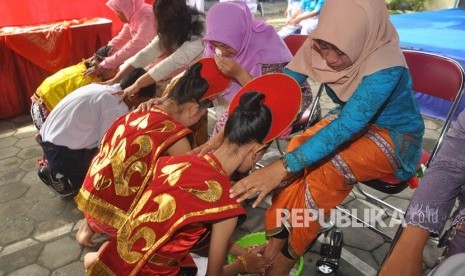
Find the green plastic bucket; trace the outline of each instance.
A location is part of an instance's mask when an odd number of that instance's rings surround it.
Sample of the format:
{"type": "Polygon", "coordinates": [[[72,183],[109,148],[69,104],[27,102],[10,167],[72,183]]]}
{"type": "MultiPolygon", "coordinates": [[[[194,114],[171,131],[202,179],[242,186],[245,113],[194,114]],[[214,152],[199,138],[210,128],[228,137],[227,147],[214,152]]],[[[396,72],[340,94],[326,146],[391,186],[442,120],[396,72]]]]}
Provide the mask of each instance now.
{"type": "MultiPolygon", "coordinates": [[[[256,245],[261,245],[265,243],[266,243],[267,239],[266,238],[265,232],[255,232],[257,233],[252,233],[244,236],[235,242],[237,244],[243,247],[248,247],[256,245]]],[[[289,275],[297,276],[301,275],[304,265],[304,261],[303,257],[300,257],[297,262],[295,267],[294,268],[294,273],[293,273],[289,275]]],[[[233,262],[234,262],[235,258],[233,255],[229,254],[227,258],[227,260],[229,264],[233,262]]]]}

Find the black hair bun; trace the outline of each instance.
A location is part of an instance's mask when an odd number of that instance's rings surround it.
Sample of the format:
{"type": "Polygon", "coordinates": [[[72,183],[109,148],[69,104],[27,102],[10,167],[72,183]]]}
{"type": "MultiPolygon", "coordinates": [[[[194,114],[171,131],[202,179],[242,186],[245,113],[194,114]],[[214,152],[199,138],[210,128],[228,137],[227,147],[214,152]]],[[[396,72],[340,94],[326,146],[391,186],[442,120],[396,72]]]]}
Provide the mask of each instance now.
{"type": "Polygon", "coordinates": [[[265,95],[261,93],[254,91],[250,91],[241,96],[240,100],[239,101],[239,111],[243,114],[247,116],[255,116],[260,110],[261,104],[262,106],[262,101],[265,97],[265,95]]]}
{"type": "Polygon", "coordinates": [[[201,73],[202,65],[201,63],[195,63],[194,65],[190,67],[191,73],[192,71],[192,76],[193,78],[197,78],[201,77],[201,73]]]}

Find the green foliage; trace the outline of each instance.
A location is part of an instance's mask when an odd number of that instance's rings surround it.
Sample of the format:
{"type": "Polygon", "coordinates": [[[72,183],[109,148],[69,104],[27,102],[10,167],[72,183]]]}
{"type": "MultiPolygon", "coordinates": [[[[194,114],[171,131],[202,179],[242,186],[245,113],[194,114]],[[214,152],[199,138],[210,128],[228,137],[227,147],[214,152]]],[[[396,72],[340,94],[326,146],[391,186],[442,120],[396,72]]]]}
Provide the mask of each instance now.
{"type": "Polygon", "coordinates": [[[404,11],[408,10],[413,11],[420,11],[424,10],[424,7],[426,0],[387,0],[388,8],[391,10],[399,10],[404,11]]]}

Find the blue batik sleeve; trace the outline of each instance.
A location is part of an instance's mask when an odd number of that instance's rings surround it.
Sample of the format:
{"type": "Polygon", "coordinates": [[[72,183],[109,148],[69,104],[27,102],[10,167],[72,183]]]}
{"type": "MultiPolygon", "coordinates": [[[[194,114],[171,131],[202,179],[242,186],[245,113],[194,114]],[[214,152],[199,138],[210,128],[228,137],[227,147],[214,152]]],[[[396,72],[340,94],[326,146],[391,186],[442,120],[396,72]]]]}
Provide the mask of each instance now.
{"type": "Polygon", "coordinates": [[[358,133],[368,126],[372,120],[392,94],[403,72],[402,67],[392,67],[394,68],[385,69],[363,78],[361,83],[341,110],[338,117],[318,132],[299,147],[285,155],[290,171],[297,172],[329,155],[339,148],[344,143],[350,140],[353,135],[358,133]]]}
{"type": "Polygon", "coordinates": [[[307,76],[296,72],[291,70],[292,69],[285,68],[283,71],[283,73],[293,78],[301,85],[306,81],[308,77],[307,76]]]}

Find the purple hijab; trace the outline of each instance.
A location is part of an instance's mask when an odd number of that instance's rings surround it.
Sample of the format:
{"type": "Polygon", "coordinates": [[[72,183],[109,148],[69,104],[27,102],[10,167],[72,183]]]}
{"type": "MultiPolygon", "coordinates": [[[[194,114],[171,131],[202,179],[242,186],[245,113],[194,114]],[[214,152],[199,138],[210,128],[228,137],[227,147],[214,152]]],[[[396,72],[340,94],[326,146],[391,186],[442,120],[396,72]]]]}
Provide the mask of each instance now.
{"type": "MultiPolygon", "coordinates": [[[[230,2],[221,2],[214,5],[209,9],[206,19],[206,34],[204,37],[206,47],[204,51],[204,57],[213,57],[216,51],[210,41],[216,41],[228,45],[239,53],[232,59],[237,62],[254,77],[261,75],[262,68],[262,64],[277,64],[286,63],[291,60],[292,55],[283,41],[278,35],[273,27],[267,24],[262,20],[255,20],[245,2],[234,1],[230,2]]],[[[231,85],[222,95],[229,101],[233,98],[241,86],[238,82],[233,81],[231,85]]]]}

